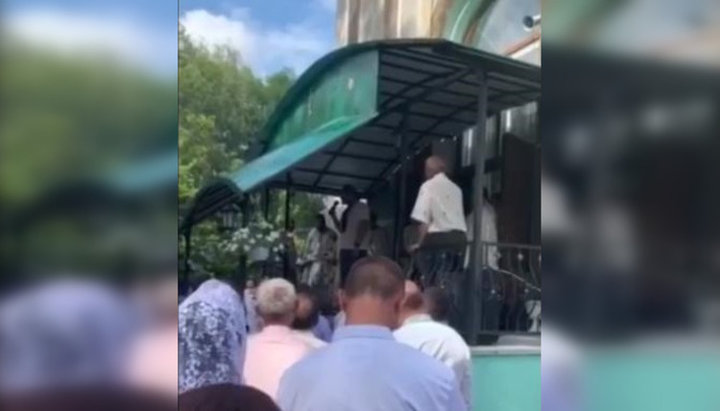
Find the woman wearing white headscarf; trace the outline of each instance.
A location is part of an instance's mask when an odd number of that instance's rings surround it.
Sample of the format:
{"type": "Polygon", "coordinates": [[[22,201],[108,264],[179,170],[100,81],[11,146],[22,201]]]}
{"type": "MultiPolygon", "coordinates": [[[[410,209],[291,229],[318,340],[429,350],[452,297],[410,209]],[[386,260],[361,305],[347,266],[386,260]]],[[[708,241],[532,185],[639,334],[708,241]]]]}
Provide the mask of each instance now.
{"type": "Polygon", "coordinates": [[[247,333],[245,312],[240,297],[229,285],[214,279],[205,282],[179,306],[179,312],[179,406],[179,410],[231,410],[240,409],[249,411],[258,410],[277,410],[270,398],[253,388],[241,386],[247,333]]]}
{"type": "Polygon", "coordinates": [[[215,279],[211,279],[205,282],[180,305],[178,319],[179,335],[178,339],[179,349],[179,393],[204,386],[223,383],[240,384],[242,380],[240,374],[243,367],[246,338],[246,322],[244,310],[239,296],[229,285],[215,279]]]}

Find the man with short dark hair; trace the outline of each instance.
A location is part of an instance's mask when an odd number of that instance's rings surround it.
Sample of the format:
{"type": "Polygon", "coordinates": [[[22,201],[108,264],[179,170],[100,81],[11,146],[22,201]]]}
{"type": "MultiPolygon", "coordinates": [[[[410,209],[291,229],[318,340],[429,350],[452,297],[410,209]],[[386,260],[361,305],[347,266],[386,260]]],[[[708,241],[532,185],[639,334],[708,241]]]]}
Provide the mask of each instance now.
{"type": "Polygon", "coordinates": [[[362,411],[456,411],[467,410],[452,372],[436,360],[394,340],[391,330],[398,326],[400,308],[404,297],[404,277],[401,269],[395,262],[383,257],[368,257],[355,262],[346,281],[341,303],[348,319],[346,325],[336,331],[331,344],[300,361],[288,370],[281,381],[277,399],[283,411],[306,411],[329,410],[362,411]]]}

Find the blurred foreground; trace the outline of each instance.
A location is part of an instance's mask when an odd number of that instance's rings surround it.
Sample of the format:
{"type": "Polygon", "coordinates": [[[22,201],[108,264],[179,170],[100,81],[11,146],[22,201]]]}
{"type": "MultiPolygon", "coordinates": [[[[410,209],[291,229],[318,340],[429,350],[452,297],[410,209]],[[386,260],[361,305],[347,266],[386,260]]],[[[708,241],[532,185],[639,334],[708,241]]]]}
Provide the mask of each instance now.
{"type": "Polygon", "coordinates": [[[113,2],[9,2],[3,4],[0,106],[4,107],[0,127],[0,380],[1,409],[175,409],[177,379],[177,167],[176,4],[150,5],[134,1],[126,2],[121,12],[113,2]]]}
{"type": "Polygon", "coordinates": [[[720,275],[720,193],[717,182],[720,153],[720,78],[720,5],[711,1],[634,1],[549,1],[543,11],[543,97],[541,115],[543,142],[542,216],[544,316],[542,358],[543,410],[716,410],[720,405],[720,275]]]}

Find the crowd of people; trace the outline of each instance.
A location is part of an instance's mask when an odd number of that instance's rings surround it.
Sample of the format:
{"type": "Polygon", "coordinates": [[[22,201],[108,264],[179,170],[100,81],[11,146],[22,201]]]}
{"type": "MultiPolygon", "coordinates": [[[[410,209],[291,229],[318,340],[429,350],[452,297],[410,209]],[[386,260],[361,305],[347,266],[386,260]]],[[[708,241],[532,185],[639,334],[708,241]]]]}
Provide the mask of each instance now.
{"type": "MultiPolygon", "coordinates": [[[[300,258],[300,273],[262,280],[258,285],[248,280],[241,298],[231,285],[213,279],[205,282],[181,304],[179,311],[180,410],[250,410],[317,411],[325,410],[392,411],[413,410],[444,411],[467,410],[471,408],[471,363],[469,346],[448,323],[450,300],[444,289],[426,283],[427,289],[408,279],[403,269],[390,258],[389,241],[370,209],[352,186],[345,186],[340,200],[318,216],[316,225],[307,236],[305,249],[300,258]],[[210,395],[220,397],[204,402],[210,395]],[[342,201],[343,211],[337,212],[342,201]]],[[[410,255],[444,237],[455,239],[461,248],[465,247],[467,231],[461,189],[445,175],[445,162],[433,155],[425,163],[425,182],[421,187],[410,217],[416,223],[417,233],[405,249],[410,255]]]]}
{"type": "MultiPolygon", "coordinates": [[[[178,377],[177,277],[173,270],[166,270],[164,265],[161,272],[151,272],[147,278],[137,278],[118,284],[78,274],[26,283],[13,290],[12,294],[4,293],[0,305],[0,409],[12,411],[73,410],[177,410],[178,377]]],[[[237,295],[232,292],[230,301],[238,301],[237,295]]],[[[222,307],[227,312],[233,305],[222,307]]]]}
{"type": "MultiPolygon", "coordinates": [[[[345,185],[340,200],[334,202],[332,206],[317,215],[316,224],[307,235],[304,249],[299,259],[300,282],[311,286],[322,285],[339,286],[347,276],[350,268],[355,261],[368,255],[389,257],[394,254],[387,229],[379,224],[377,214],[371,210],[370,205],[361,199],[359,194],[353,186],[345,185]]],[[[461,188],[447,176],[445,160],[437,156],[431,156],[426,159],[424,169],[425,182],[421,185],[410,215],[411,224],[405,227],[403,243],[407,255],[415,255],[420,249],[451,244],[463,252],[473,237],[473,210],[465,205],[461,188]]],[[[496,215],[485,191],[482,212],[482,241],[497,243],[496,215]]],[[[407,267],[406,271],[416,271],[419,277],[428,277],[428,271],[437,263],[418,257],[407,267]]],[[[497,270],[497,250],[490,245],[487,257],[489,266],[497,270]]],[[[464,268],[469,265],[469,253],[465,252],[464,268]]],[[[296,274],[285,276],[294,282],[296,274]]],[[[295,271],[293,258],[291,271],[295,271]]]]}
{"type": "Polygon", "coordinates": [[[446,324],[448,299],[443,290],[436,288],[423,290],[407,279],[398,264],[385,257],[368,256],[354,263],[338,295],[339,309],[345,321],[334,321],[338,316],[325,309],[322,295],[307,287],[296,287],[283,278],[265,279],[252,293],[259,323],[255,332],[250,332],[244,302],[230,284],[214,279],[208,280],[182,303],[179,310],[179,405],[181,410],[281,410],[285,411],[346,410],[370,411],[375,410],[468,410],[470,406],[470,350],[458,333],[446,324]]]}

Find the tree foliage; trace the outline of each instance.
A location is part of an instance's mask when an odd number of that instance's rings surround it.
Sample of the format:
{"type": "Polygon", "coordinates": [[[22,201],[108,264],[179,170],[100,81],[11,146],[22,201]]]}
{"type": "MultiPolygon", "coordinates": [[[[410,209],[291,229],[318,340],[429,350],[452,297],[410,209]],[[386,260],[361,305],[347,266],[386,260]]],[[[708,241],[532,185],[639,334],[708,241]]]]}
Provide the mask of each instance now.
{"type": "Polygon", "coordinates": [[[68,180],[96,175],[105,170],[152,152],[164,151],[176,144],[177,128],[177,89],[174,79],[163,79],[94,55],[70,57],[34,46],[13,38],[3,38],[0,52],[3,61],[2,84],[0,91],[0,105],[4,111],[0,127],[0,201],[6,207],[22,207],[33,200],[45,190],[68,180]]]}
{"type": "MultiPolygon", "coordinates": [[[[294,74],[287,69],[263,79],[255,75],[250,68],[240,65],[241,57],[237,51],[227,47],[211,48],[192,42],[181,26],[179,42],[179,197],[181,206],[187,207],[196,193],[211,179],[240,169],[244,163],[248,149],[255,143],[261,129],[275,107],[294,81],[294,74]]],[[[192,245],[192,260],[203,263],[203,268],[219,276],[231,274],[237,266],[239,251],[230,254],[221,252],[222,246],[233,233],[220,233],[205,222],[193,230],[192,245]]],[[[303,194],[295,194],[290,214],[298,227],[309,226],[321,206],[319,197],[303,194]]],[[[274,194],[270,205],[268,221],[277,228],[284,226],[284,193],[274,194]]],[[[260,201],[255,197],[252,220],[259,220],[262,212],[260,201]]]]}

